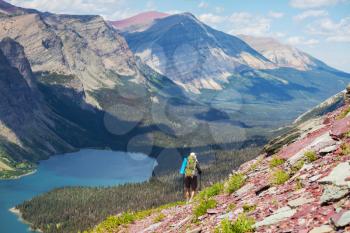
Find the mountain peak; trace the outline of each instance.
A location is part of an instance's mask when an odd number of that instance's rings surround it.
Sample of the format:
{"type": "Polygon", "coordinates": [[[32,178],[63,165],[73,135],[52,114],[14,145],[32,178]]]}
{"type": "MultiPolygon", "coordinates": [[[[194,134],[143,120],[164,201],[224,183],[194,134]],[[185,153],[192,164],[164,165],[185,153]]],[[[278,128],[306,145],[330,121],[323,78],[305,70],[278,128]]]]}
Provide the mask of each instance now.
{"type": "Polygon", "coordinates": [[[120,30],[123,31],[130,30],[137,31],[142,28],[146,27],[151,24],[154,20],[163,18],[169,16],[169,14],[156,11],[150,11],[146,12],[140,13],[134,16],[121,20],[114,21],[110,21],[110,25],[111,23],[115,28],[120,30]]]}

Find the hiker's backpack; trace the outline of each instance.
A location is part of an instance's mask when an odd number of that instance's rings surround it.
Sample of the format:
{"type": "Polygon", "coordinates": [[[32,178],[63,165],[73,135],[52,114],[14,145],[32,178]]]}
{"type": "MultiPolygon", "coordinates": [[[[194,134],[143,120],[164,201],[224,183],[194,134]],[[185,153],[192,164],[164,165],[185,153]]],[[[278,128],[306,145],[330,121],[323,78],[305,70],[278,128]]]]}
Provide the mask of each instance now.
{"type": "Polygon", "coordinates": [[[180,174],[184,175],[185,174],[185,170],[187,165],[187,158],[184,158],[183,163],[182,161],[182,165],[180,169],[180,174]]]}
{"type": "Polygon", "coordinates": [[[194,176],[196,172],[197,160],[194,156],[189,156],[187,161],[187,165],[185,171],[185,176],[188,177],[192,177],[194,176]]]}

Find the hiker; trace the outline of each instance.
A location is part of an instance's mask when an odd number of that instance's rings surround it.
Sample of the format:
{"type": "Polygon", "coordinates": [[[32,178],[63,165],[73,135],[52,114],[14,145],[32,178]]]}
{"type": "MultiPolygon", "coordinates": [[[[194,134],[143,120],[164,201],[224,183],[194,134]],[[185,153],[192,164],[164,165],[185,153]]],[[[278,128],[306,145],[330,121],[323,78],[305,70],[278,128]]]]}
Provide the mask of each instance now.
{"type": "Polygon", "coordinates": [[[198,183],[198,173],[200,176],[202,172],[199,165],[196,154],[192,152],[188,157],[186,166],[184,174],[185,176],[184,182],[185,184],[185,197],[187,202],[191,202],[194,196],[197,189],[198,183]]]}

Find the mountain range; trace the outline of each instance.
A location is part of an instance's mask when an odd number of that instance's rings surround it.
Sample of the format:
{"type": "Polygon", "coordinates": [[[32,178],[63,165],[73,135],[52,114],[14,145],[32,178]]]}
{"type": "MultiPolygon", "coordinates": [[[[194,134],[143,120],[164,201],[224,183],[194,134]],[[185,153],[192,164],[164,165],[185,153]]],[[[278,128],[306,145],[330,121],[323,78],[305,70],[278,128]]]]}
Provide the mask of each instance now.
{"type": "Polygon", "coordinates": [[[266,130],[288,123],[298,115],[332,95],[342,90],[350,80],[350,75],[332,68],[308,54],[271,39],[230,35],[212,28],[199,21],[193,14],[185,13],[172,15],[156,12],[149,12],[124,20],[107,22],[99,15],[72,15],[56,14],[17,7],[0,0],[0,14],[1,68],[5,71],[0,75],[2,100],[0,106],[4,110],[0,116],[0,161],[17,171],[6,170],[7,175],[15,174],[22,168],[29,169],[33,163],[50,155],[86,147],[108,147],[121,150],[149,151],[153,157],[165,148],[180,148],[183,144],[204,149],[209,145],[234,146],[247,140],[256,143],[266,130]]]}

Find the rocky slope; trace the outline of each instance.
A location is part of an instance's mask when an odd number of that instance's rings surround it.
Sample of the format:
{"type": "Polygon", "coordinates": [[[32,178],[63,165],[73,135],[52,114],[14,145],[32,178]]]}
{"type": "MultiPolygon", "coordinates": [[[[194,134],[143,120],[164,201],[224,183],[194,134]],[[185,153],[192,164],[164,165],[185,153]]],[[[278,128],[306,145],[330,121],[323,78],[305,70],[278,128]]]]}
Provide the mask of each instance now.
{"type": "MultiPolygon", "coordinates": [[[[116,224],[120,227],[106,229],[113,225],[111,218],[94,229],[95,232],[250,232],[308,232],[312,233],[329,232],[350,232],[350,201],[348,197],[350,193],[350,106],[348,100],[347,104],[321,116],[304,121],[294,126],[298,136],[292,137],[283,144],[275,140],[269,144],[276,147],[273,157],[265,151],[255,159],[242,165],[225,181],[221,184],[217,184],[202,191],[193,203],[169,208],[161,209],[128,224],[116,224]]],[[[350,86],[346,95],[350,96],[350,86]]],[[[117,215],[115,219],[122,219],[117,215]]]]}

